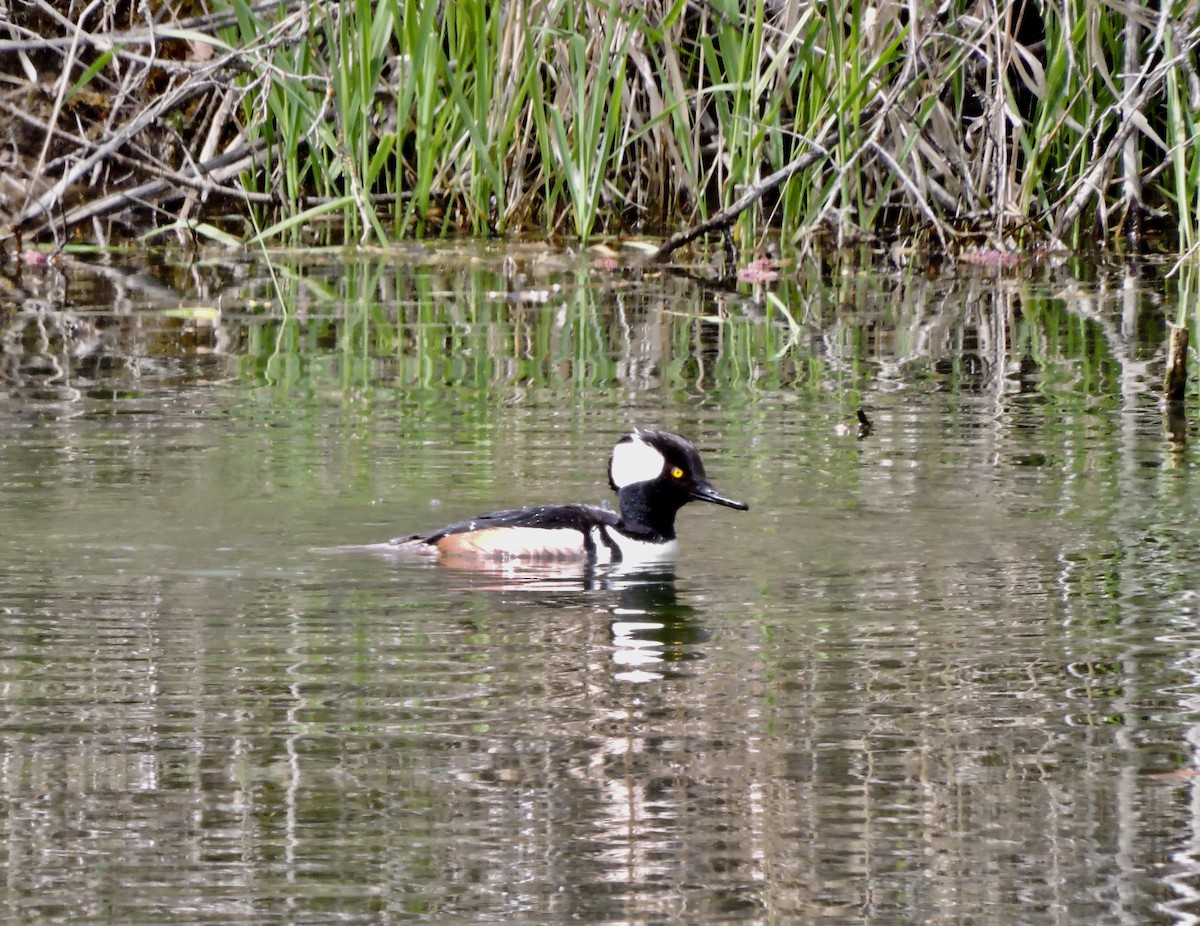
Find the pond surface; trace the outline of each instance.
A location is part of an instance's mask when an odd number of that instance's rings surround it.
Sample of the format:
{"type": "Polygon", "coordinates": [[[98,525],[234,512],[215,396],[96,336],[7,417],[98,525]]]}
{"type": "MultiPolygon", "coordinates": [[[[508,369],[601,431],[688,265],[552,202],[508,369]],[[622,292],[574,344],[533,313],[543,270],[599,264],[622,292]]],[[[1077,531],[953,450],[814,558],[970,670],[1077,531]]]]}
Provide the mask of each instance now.
{"type": "Polygon", "coordinates": [[[1165,326],[1181,296],[1160,268],[1069,265],[864,272],[801,265],[767,293],[562,256],[466,247],[329,260],[318,254],[277,257],[275,291],[260,267],[220,259],[163,267],[144,255],[74,256],[66,274],[26,270],[0,300],[0,911],[12,923],[731,923],[1195,923],[1200,916],[1200,541],[1194,425],[1165,418],[1157,398],[1165,326]],[[372,541],[527,502],[606,500],[605,464],[612,442],[632,425],[668,427],[696,439],[717,489],[751,504],[748,513],[695,504],[681,512],[679,562],[655,574],[579,568],[475,570],[314,551],[315,547],[372,541]],[[860,406],[874,428],[857,433],[860,406]]]}

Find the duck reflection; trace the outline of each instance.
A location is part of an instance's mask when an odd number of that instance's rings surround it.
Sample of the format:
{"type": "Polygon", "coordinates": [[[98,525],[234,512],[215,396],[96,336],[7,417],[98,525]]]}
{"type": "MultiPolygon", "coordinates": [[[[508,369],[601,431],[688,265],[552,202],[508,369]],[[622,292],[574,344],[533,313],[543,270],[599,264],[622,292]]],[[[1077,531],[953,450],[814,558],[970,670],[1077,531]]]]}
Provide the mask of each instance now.
{"type": "Polygon", "coordinates": [[[502,592],[509,596],[526,598],[529,603],[555,609],[601,607],[609,613],[609,636],[617,679],[629,682],[647,682],[678,672],[680,664],[704,658],[700,647],[711,638],[711,631],[699,622],[700,611],[678,599],[674,563],[631,565],[560,564],[532,566],[506,563],[485,568],[477,561],[455,571],[464,589],[502,592]]]}
{"type": "Polygon", "coordinates": [[[660,679],[678,669],[680,663],[702,659],[703,654],[699,647],[710,639],[711,632],[696,621],[697,613],[693,607],[678,600],[674,570],[670,567],[641,573],[625,579],[617,591],[618,598],[611,607],[610,636],[613,647],[613,661],[619,668],[615,678],[630,682],[644,682],[660,679]]]}

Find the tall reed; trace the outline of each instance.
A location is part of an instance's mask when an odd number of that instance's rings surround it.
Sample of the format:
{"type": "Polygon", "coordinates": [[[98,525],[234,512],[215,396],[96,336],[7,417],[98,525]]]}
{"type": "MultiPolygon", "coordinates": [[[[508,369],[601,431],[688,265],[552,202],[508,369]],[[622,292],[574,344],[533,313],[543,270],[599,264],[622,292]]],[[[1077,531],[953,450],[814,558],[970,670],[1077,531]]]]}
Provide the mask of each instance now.
{"type": "MultiPolygon", "coordinates": [[[[669,231],[712,217],[753,191],[765,193],[737,217],[736,236],[747,247],[774,230],[796,245],[817,240],[927,243],[941,250],[979,243],[994,248],[1154,239],[1186,251],[1200,247],[1199,83],[1200,7],[1188,0],[1118,7],[1089,0],[991,0],[899,4],[860,0],[717,0],[649,5],[631,0],[346,0],[332,5],[219,0],[233,16],[205,16],[222,56],[201,70],[235,75],[240,107],[204,129],[207,151],[218,140],[235,151],[260,238],[312,234],[361,242],[410,235],[510,233],[565,234],[583,242],[598,234],[669,231]],[[771,176],[791,178],[777,190],[763,184],[771,176]]],[[[74,88],[111,86],[134,62],[115,37],[101,54],[63,58],[74,88]]],[[[54,189],[18,214],[18,223],[52,214],[54,189]]],[[[205,31],[193,21],[187,29],[161,26],[161,35],[202,43],[205,31]]],[[[15,57],[0,68],[17,82],[27,79],[15,57]]],[[[78,222],[99,208],[71,213],[78,222]]],[[[138,132],[155,122],[133,119],[138,132]]]]}

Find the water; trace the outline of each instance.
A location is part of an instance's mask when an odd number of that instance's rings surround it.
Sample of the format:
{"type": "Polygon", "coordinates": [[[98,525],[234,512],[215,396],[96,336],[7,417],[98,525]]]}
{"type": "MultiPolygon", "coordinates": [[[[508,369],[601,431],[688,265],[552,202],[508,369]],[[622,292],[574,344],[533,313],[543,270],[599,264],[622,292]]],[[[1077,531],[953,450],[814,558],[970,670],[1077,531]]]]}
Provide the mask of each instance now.
{"type": "Polygon", "coordinates": [[[0,899],[4,922],[1039,923],[1191,923],[1200,915],[1198,543],[1192,426],[1171,432],[1154,395],[1168,286],[1155,269],[1025,267],[1018,276],[816,275],[784,291],[792,319],[676,278],[595,275],[585,262],[521,254],[525,303],[508,300],[498,253],[462,254],[289,267],[291,316],[280,315],[256,269],[215,262],[181,271],[119,258],[61,279],[23,280],[27,298],[8,309],[0,411],[0,842],[5,860],[0,899]],[[371,541],[534,500],[603,501],[608,446],[630,424],[666,426],[696,438],[717,488],[752,505],[749,513],[693,504],[680,515],[681,559],[668,571],[476,569],[312,552],[315,547],[371,541]],[[874,425],[860,440],[853,415],[861,404],[874,425]]]}

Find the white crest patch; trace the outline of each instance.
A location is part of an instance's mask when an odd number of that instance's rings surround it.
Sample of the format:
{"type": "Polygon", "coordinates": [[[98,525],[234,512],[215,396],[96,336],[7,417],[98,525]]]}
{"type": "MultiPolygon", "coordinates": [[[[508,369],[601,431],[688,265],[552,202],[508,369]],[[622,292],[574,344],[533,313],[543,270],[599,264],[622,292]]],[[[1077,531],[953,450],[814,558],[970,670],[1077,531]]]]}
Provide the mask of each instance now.
{"type": "Polygon", "coordinates": [[[635,435],[632,440],[618,443],[613,450],[610,468],[612,480],[618,489],[631,485],[656,479],[662,474],[666,461],[661,452],[635,435]]]}

